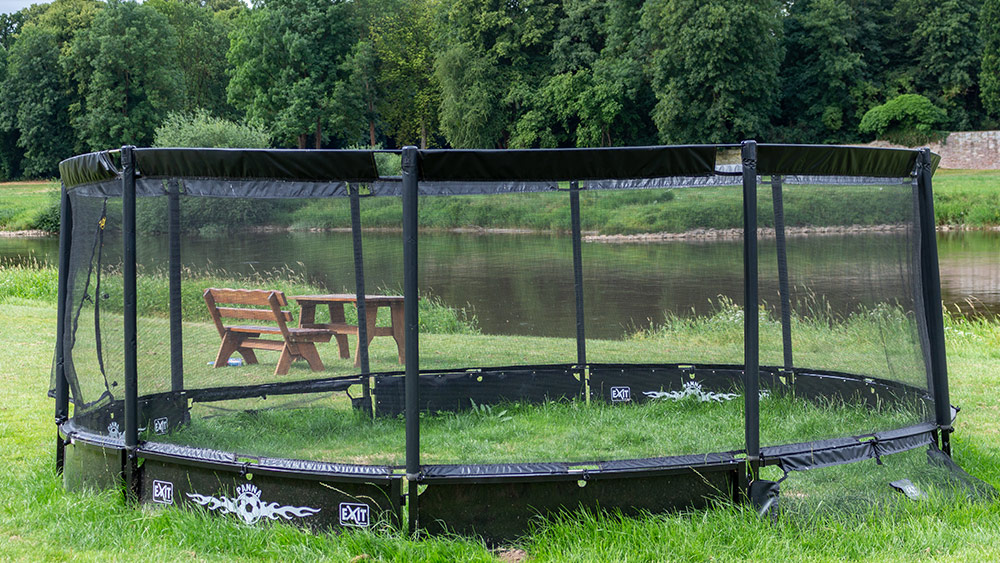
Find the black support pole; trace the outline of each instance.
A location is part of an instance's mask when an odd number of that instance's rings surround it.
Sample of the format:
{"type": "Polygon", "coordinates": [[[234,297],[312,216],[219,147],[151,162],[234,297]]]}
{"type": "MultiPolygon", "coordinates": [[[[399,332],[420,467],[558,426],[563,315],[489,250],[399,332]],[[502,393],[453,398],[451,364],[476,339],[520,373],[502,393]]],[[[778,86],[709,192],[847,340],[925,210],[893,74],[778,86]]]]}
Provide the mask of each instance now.
{"type": "Polygon", "coordinates": [[[354,262],[359,339],[358,356],[360,360],[361,375],[365,375],[363,389],[363,396],[367,405],[371,406],[371,394],[369,382],[367,376],[370,371],[366,315],[364,265],[363,255],[360,210],[360,196],[359,185],[350,185],[349,192],[354,262]]]}
{"type": "Polygon", "coordinates": [[[65,459],[65,444],[59,433],[58,427],[69,418],[69,396],[65,372],[65,361],[64,338],[67,308],[69,268],[69,259],[72,236],[72,214],[67,189],[63,186],[61,192],[60,231],[59,248],[59,265],[57,293],[57,321],[55,371],[55,422],[57,426],[56,447],[56,473],[62,473],[65,459]]]}
{"type": "Polygon", "coordinates": [[[755,479],[760,456],[759,429],[759,337],[758,314],[758,259],[757,236],[757,146],[755,141],[743,141],[741,149],[742,157],[744,261],[744,336],[745,359],[744,382],[745,416],[745,438],[749,469],[748,475],[751,480],[755,479]]]}
{"type": "Polygon", "coordinates": [[[782,179],[780,175],[773,175],[771,185],[774,216],[779,287],[780,311],[782,334],[782,343],[784,368],[788,370],[793,368],[793,360],[790,319],[790,299],[784,217],[782,179]]]}
{"type": "Polygon", "coordinates": [[[405,350],[405,398],[406,476],[408,483],[407,499],[410,531],[414,532],[418,526],[418,484],[420,479],[419,412],[419,400],[418,291],[418,241],[417,237],[418,201],[418,168],[416,147],[409,146],[402,148],[403,228],[405,350]]]}
{"type": "Polygon", "coordinates": [[[136,183],[135,178],[136,172],[134,146],[124,146],[121,150],[123,173],[122,223],[123,253],[123,284],[124,308],[123,321],[124,343],[124,442],[126,453],[124,472],[125,472],[126,498],[133,501],[138,498],[138,470],[136,454],[138,443],[137,364],[136,259],[136,183]]]}
{"type": "Polygon", "coordinates": [[[359,338],[359,348],[360,366],[363,374],[368,374],[370,369],[368,352],[367,323],[363,321],[366,317],[365,289],[360,211],[360,195],[358,186],[354,185],[349,187],[352,236],[355,272],[357,307],[359,338]]]}
{"type": "Polygon", "coordinates": [[[169,249],[168,269],[169,275],[170,345],[171,373],[171,390],[176,393],[184,390],[181,291],[180,208],[180,184],[178,180],[174,179],[168,182],[168,227],[169,249]]]}
{"type": "Polygon", "coordinates": [[[576,310],[577,365],[582,370],[586,364],[586,346],[584,322],[584,306],[582,259],[581,226],[579,195],[579,181],[571,181],[570,186],[571,228],[572,238],[573,266],[576,310]]]}
{"type": "Polygon", "coordinates": [[[936,224],[933,203],[931,154],[929,149],[925,148],[919,152],[917,163],[917,183],[921,249],[920,255],[921,277],[925,304],[924,308],[930,349],[930,364],[932,389],[935,403],[935,420],[940,429],[941,450],[951,455],[950,436],[952,429],[952,418],[949,394],[939,270],[936,234],[936,224]]]}

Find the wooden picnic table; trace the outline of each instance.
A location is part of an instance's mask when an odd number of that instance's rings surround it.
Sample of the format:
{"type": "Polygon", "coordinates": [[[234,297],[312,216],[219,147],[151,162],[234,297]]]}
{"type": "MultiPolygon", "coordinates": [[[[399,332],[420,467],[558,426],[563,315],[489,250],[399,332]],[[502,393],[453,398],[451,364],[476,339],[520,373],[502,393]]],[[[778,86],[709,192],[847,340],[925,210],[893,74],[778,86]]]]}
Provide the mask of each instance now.
{"type": "MultiPolygon", "coordinates": [[[[356,333],[359,337],[355,357],[355,366],[360,366],[360,336],[358,326],[349,324],[345,320],[344,303],[357,303],[357,294],[324,294],[322,295],[309,295],[291,296],[300,306],[299,327],[324,329],[332,331],[338,344],[340,357],[345,359],[350,357],[347,335],[356,333]],[[326,304],[329,311],[330,323],[316,323],[315,318],[316,306],[326,304]]],[[[367,340],[369,345],[375,336],[392,336],[396,342],[399,362],[405,364],[404,323],[404,296],[365,295],[367,340]],[[380,307],[389,307],[391,314],[391,325],[387,327],[376,326],[377,313],[380,307]]]]}

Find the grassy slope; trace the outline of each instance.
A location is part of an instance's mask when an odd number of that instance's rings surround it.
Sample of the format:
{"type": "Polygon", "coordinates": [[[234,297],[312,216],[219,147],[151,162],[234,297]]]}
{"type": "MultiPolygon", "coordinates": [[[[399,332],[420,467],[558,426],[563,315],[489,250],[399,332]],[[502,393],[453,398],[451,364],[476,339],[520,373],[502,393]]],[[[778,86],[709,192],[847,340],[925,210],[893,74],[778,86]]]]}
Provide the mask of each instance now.
{"type": "MultiPolygon", "coordinates": [[[[11,298],[4,306],[4,322],[0,324],[0,371],[0,439],[4,453],[4,471],[0,473],[0,558],[22,560],[199,560],[348,560],[362,554],[384,560],[488,560],[494,555],[476,542],[462,539],[411,540],[397,533],[309,534],[281,524],[254,528],[191,511],[130,509],[113,493],[68,494],[51,474],[54,430],[51,417],[52,403],[46,396],[56,313],[51,305],[11,298]]],[[[634,519],[617,519],[574,514],[540,527],[520,544],[536,560],[584,561],[639,560],[832,560],[845,558],[908,561],[916,559],[993,560],[1000,558],[1000,505],[929,502],[848,517],[782,521],[773,524],[733,507],[634,519]]],[[[1000,406],[993,391],[1000,386],[1000,327],[984,324],[975,327],[959,324],[949,327],[949,351],[953,402],[964,407],[955,439],[956,458],[968,471],[1000,487],[1000,406]]]]}
{"type": "MultiPolygon", "coordinates": [[[[693,227],[730,228],[739,226],[741,209],[737,191],[730,188],[675,190],[668,196],[662,191],[633,191],[621,193],[585,192],[581,200],[584,229],[612,233],[682,231],[693,227]]],[[[428,227],[443,228],[474,226],[490,228],[525,228],[541,230],[567,230],[569,223],[568,200],[564,194],[540,193],[517,196],[426,198],[421,202],[421,224],[428,227]]],[[[935,175],[935,205],[938,224],[977,227],[1000,225],[1000,171],[940,170],[935,175]]],[[[58,188],[56,183],[0,183],[0,230],[31,229],[37,216],[53,202],[58,188]]],[[[300,229],[315,228],[348,227],[350,223],[347,202],[339,199],[310,202],[300,209],[276,218],[279,223],[300,229]]],[[[398,226],[401,214],[398,201],[389,199],[374,199],[364,202],[365,224],[369,226],[398,226]]],[[[837,204],[848,213],[857,213],[862,223],[864,212],[879,208],[877,204],[862,204],[853,212],[849,209],[857,198],[848,197],[837,204]]],[[[803,210],[813,209],[824,202],[808,197],[799,199],[803,210]]],[[[761,190],[761,205],[769,204],[769,190],[761,190]]],[[[789,213],[794,213],[795,197],[786,202],[789,213]]],[[[761,221],[766,224],[769,213],[761,212],[761,221]]]]}
{"type": "Polygon", "coordinates": [[[58,192],[59,184],[52,182],[38,181],[34,182],[20,182],[0,184],[0,230],[11,231],[35,229],[35,222],[39,215],[54,203],[58,202],[58,192]]]}

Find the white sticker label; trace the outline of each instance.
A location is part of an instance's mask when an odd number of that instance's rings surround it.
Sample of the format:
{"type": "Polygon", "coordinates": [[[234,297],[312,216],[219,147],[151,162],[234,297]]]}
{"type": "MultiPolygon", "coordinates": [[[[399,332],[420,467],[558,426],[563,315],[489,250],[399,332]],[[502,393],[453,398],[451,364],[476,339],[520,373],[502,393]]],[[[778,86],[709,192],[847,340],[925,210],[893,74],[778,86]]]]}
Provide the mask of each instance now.
{"type": "Polygon", "coordinates": [[[341,526],[368,527],[370,523],[370,509],[367,504],[351,503],[341,503],[339,506],[339,521],[341,526]]]}
{"type": "Polygon", "coordinates": [[[172,483],[164,481],[154,480],[152,492],[153,501],[157,503],[168,504],[173,504],[173,495],[174,487],[172,483]]]}
{"type": "Polygon", "coordinates": [[[622,387],[611,387],[611,398],[612,402],[631,402],[631,396],[630,387],[624,386],[622,387]]]}
{"type": "Polygon", "coordinates": [[[252,484],[243,484],[236,488],[237,497],[231,498],[226,496],[216,497],[203,495],[195,493],[185,493],[188,498],[212,511],[218,511],[223,514],[235,514],[247,524],[253,524],[259,520],[266,519],[276,520],[280,517],[290,521],[294,517],[305,517],[318,513],[321,509],[306,507],[283,506],[273,502],[266,502],[261,499],[262,491],[252,484]]]}

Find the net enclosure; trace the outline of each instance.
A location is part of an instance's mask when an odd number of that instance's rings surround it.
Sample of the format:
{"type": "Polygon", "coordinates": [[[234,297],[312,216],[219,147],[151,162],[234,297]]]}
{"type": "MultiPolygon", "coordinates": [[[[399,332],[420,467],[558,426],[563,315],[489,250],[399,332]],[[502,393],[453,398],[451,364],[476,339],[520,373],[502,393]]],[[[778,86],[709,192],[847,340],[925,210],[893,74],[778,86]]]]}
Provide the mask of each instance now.
{"type": "Polygon", "coordinates": [[[746,143],[740,145],[530,150],[421,150],[383,151],[124,148],[72,157],[60,164],[63,186],[57,345],[51,383],[59,429],[56,460],[68,487],[125,485],[127,499],[150,505],[191,505],[246,521],[285,520],[321,528],[390,527],[475,534],[493,541],[518,536],[537,517],[579,507],[631,514],[704,506],[719,499],[750,503],[763,512],[776,511],[782,491],[796,491],[787,504],[818,504],[837,479],[810,478],[849,464],[851,479],[868,471],[882,487],[889,458],[912,460],[898,472],[901,479],[948,463],[954,409],[949,401],[931,189],[937,157],[928,151],[746,143]]]}

